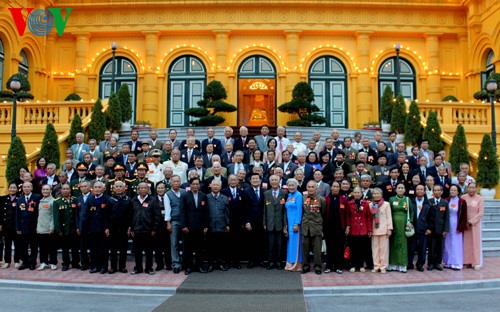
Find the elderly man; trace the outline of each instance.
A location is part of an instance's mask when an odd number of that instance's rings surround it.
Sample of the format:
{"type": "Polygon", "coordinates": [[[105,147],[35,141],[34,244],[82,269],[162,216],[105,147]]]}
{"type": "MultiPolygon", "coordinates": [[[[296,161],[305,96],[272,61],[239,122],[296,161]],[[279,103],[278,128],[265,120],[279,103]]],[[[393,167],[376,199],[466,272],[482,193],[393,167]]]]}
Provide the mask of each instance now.
{"type": "Polygon", "coordinates": [[[169,200],[171,209],[170,212],[165,214],[165,220],[167,223],[167,228],[170,233],[170,241],[172,261],[173,273],[178,274],[181,268],[179,243],[181,232],[181,223],[183,212],[183,202],[186,191],[180,188],[181,184],[181,178],[177,175],[174,174],[170,180],[171,189],[166,194],[169,200]]]}
{"type": "Polygon", "coordinates": [[[237,150],[234,155],[234,162],[229,164],[228,163],[227,170],[230,174],[237,174],[238,170],[243,169],[248,173],[250,172],[249,167],[248,165],[243,163],[244,154],[242,150],[237,150]]]}
{"type": "Polygon", "coordinates": [[[90,148],[89,145],[85,144],[84,141],[84,134],[82,133],[77,133],[75,137],[76,141],[76,143],[71,146],[71,150],[73,151],[76,160],[81,161],[83,160],[83,155],[88,152],[89,152],[90,148]]]}
{"type": "Polygon", "coordinates": [[[281,154],[282,152],[286,150],[286,148],[290,143],[288,139],[284,137],[286,131],[284,127],[280,126],[278,126],[277,129],[277,136],[275,137],[276,143],[277,141],[276,151],[281,154]]]}
{"type": "Polygon", "coordinates": [[[157,149],[161,150],[163,145],[163,142],[159,140],[158,139],[158,134],[156,130],[150,130],[149,135],[150,139],[148,141],[152,149],[157,149]]]}
{"type": "Polygon", "coordinates": [[[184,162],[188,164],[188,168],[193,167],[194,165],[194,160],[196,157],[201,155],[201,152],[195,148],[195,141],[194,137],[188,137],[186,141],[187,146],[186,148],[181,150],[181,160],[184,162]]]}
{"type": "Polygon", "coordinates": [[[222,150],[221,141],[218,139],[214,137],[215,132],[213,128],[211,127],[207,129],[207,138],[204,139],[201,143],[201,151],[203,155],[207,154],[207,147],[209,144],[212,145],[212,152],[219,155],[220,154],[222,150]]]}
{"type": "Polygon", "coordinates": [[[229,143],[234,144],[234,140],[232,137],[233,133],[233,129],[227,125],[224,129],[224,138],[225,139],[221,140],[221,145],[222,143],[224,147],[227,143],[229,143]]]}
{"type": "Polygon", "coordinates": [[[212,175],[204,180],[203,185],[203,192],[207,194],[210,192],[211,183],[215,180],[219,180],[222,184],[222,188],[226,188],[228,184],[227,185],[227,180],[222,174],[222,167],[220,163],[218,162],[214,162],[214,163],[211,169],[212,169],[212,175]]]}
{"type": "Polygon", "coordinates": [[[246,126],[241,126],[239,130],[240,137],[236,138],[234,141],[234,149],[235,151],[242,150],[240,151],[247,150],[248,148],[247,144],[249,139],[248,136],[248,128],[244,127],[246,126]]]}
{"type": "MultiPolygon", "coordinates": [[[[192,137],[194,138],[195,136],[195,130],[192,128],[188,128],[186,131],[186,136],[187,138],[192,137]]],[[[201,152],[201,143],[199,140],[195,140],[194,148],[200,152],[201,152]]],[[[181,150],[188,148],[187,140],[183,140],[180,145],[179,148],[181,150]]]]}
{"type": "Polygon", "coordinates": [[[130,147],[131,152],[136,154],[136,155],[142,152],[142,143],[143,142],[139,141],[139,132],[135,130],[134,129],[131,133],[131,140],[127,142],[127,143],[130,147]]]}
{"type": "Polygon", "coordinates": [[[187,163],[180,160],[181,156],[181,152],[177,149],[173,149],[171,155],[171,160],[164,162],[163,165],[164,170],[168,167],[172,169],[174,175],[178,175],[179,176],[181,180],[181,184],[186,182],[187,180],[186,172],[188,168],[188,164],[187,163]]]}
{"type": "Polygon", "coordinates": [[[110,130],[106,130],[104,133],[104,140],[100,141],[99,146],[99,152],[103,153],[104,151],[104,150],[108,149],[110,140],[112,136],[112,134],[110,130]]]}
{"type": "Polygon", "coordinates": [[[173,149],[177,148],[180,149],[181,149],[181,141],[177,139],[177,130],[175,129],[170,129],[169,132],[169,139],[165,141],[167,141],[171,142],[172,148],[173,149]]]}
{"type": "Polygon", "coordinates": [[[255,139],[257,146],[257,148],[263,152],[267,152],[269,150],[269,146],[268,148],[267,144],[272,137],[270,136],[269,135],[269,128],[267,125],[263,125],[261,128],[261,135],[258,135],[253,138],[255,139]]]}
{"type": "Polygon", "coordinates": [[[305,153],[307,147],[305,144],[301,142],[302,138],[302,134],[298,131],[294,133],[294,142],[290,143],[292,144],[294,148],[293,155],[296,156],[300,153],[305,153]]]}

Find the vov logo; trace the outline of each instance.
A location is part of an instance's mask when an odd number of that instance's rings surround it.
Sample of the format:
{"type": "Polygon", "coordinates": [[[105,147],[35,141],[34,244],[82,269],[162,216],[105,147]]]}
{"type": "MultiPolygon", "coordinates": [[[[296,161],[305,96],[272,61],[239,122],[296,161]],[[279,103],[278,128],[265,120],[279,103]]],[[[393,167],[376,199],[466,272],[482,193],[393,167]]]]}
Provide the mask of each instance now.
{"type": "Polygon", "coordinates": [[[27,26],[33,35],[38,36],[45,36],[50,33],[55,25],[58,35],[62,36],[72,9],[73,8],[65,8],[66,14],[64,20],[61,13],[62,8],[49,8],[46,10],[30,8],[26,8],[27,14],[26,18],[22,15],[23,8],[9,8],[10,11],[17,28],[19,36],[23,36],[27,26]]]}

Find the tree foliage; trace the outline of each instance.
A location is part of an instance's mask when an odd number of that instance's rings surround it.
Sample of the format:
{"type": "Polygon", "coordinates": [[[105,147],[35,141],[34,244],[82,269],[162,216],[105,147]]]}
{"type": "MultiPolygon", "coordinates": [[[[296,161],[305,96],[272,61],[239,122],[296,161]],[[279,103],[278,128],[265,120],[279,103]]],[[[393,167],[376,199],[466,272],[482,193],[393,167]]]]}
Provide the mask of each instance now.
{"type": "Polygon", "coordinates": [[[381,99],[380,106],[380,120],[384,122],[389,123],[391,122],[391,116],[394,105],[394,94],[390,86],[388,85],[387,85],[384,90],[383,95],[381,99]]]}
{"type": "Polygon", "coordinates": [[[449,101],[456,102],[460,101],[454,96],[452,95],[448,95],[446,96],[441,100],[444,101],[449,101]]]}
{"type": "Polygon", "coordinates": [[[76,134],[79,133],[83,133],[82,121],[80,115],[77,113],[75,113],[70,126],[70,131],[68,139],[68,146],[71,146],[76,143],[76,134]]]}
{"type": "Polygon", "coordinates": [[[81,98],[78,94],[74,93],[72,93],[68,95],[64,100],[65,101],[77,101],[81,100],[81,98]]]}
{"type": "Polygon", "coordinates": [[[486,133],[483,137],[480,149],[478,161],[478,169],[477,182],[479,186],[486,188],[494,188],[498,184],[499,178],[499,173],[498,160],[494,146],[490,135],[486,133]]]}
{"type": "Polygon", "coordinates": [[[220,112],[233,112],[237,110],[235,106],[224,101],[227,97],[226,90],[220,81],[213,80],[205,88],[203,96],[203,100],[197,102],[198,107],[186,109],[186,115],[198,118],[189,122],[195,126],[215,126],[224,122],[225,118],[216,114],[220,112]]]}
{"type": "Polygon", "coordinates": [[[450,147],[450,161],[452,168],[452,172],[456,174],[460,171],[460,164],[465,163],[470,164],[470,161],[467,149],[467,141],[464,128],[462,124],[459,124],[453,137],[452,143],[450,147]]]}
{"type": "Polygon", "coordinates": [[[437,111],[430,111],[427,120],[427,124],[424,130],[423,139],[429,141],[429,149],[433,151],[436,154],[444,148],[444,144],[441,138],[442,131],[438,120],[437,111]]]}
{"type": "Polygon", "coordinates": [[[122,112],[121,121],[123,122],[127,122],[132,119],[132,111],[131,96],[129,90],[128,85],[124,83],[124,85],[123,83],[118,91],[118,97],[121,107],[121,114],[122,112]]]}
{"type": "MultiPolygon", "coordinates": [[[[473,97],[478,100],[490,101],[490,96],[488,91],[487,90],[487,85],[490,80],[490,79],[494,79],[497,83],[497,85],[500,85],[500,73],[493,73],[484,81],[483,88],[483,89],[478,91],[474,93],[473,97]]],[[[496,100],[499,101],[500,99],[500,88],[497,88],[495,95],[496,100]]]]}
{"type": "Polygon", "coordinates": [[[110,96],[108,103],[108,108],[106,112],[106,128],[112,131],[117,131],[121,129],[122,116],[121,111],[121,107],[119,99],[117,94],[113,92],[110,96]]]}
{"type": "Polygon", "coordinates": [[[8,149],[6,172],[6,178],[9,184],[15,181],[19,176],[19,172],[20,168],[26,167],[27,163],[26,150],[20,138],[16,136],[12,139],[9,150],[8,149]]]}
{"type": "Polygon", "coordinates": [[[287,122],[287,125],[292,126],[300,126],[309,127],[313,124],[322,124],[326,122],[326,119],[322,116],[316,115],[315,113],[320,111],[317,105],[313,104],[314,96],[311,86],[306,82],[298,82],[295,86],[292,92],[292,101],[283,104],[278,107],[279,111],[291,114],[297,114],[299,118],[287,122]]]}
{"type": "Polygon", "coordinates": [[[13,101],[13,93],[10,88],[10,84],[14,77],[17,77],[21,85],[21,89],[17,93],[17,101],[22,102],[29,100],[34,99],[34,96],[30,93],[31,87],[29,81],[25,75],[18,73],[16,73],[9,78],[6,83],[6,90],[0,91],[0,101],[4,101],[11,102],[13,101]]]}
{"type": "Polygon", "coordinates": [[[89,139],[94,139],[98,142],[104,139],[104,134],[106,130],[106,119],[104,114],[102,111],[103,107],[100,99],[98,99],[93,106],[91,120],[89,124],[89,131],[88,135],[89,139]]]}
{"type": "Polygon", "coordinates": [[[392,111],[391,118],[391,130],[397,133],[398,134],[403,134],[405,129],[406,117],[406,106],[403,95],[399,94],[396,98],[396,100],[392,111]]]}
{"type": "Polygon", "coordinates": [[[42,144],[40,152],[40,157],[44,157],[48,163],[54,163],[56,166],[56,168],[59,168],[60,160],[60,153],[57,133],[52,123],[48,123],[46,126],[44,137],[42,141],[42,144]]]}
{"type": "Polygon", "coordinates": [[[404,131],[405,142],[409,145],[414,146],[418,145],[422,139],[423,131],[423,127],[421,123],[421,119],[419,107],[416,101],[412,101],[409,108],[409,112],[406,117],[406,121],[404,131]]]}

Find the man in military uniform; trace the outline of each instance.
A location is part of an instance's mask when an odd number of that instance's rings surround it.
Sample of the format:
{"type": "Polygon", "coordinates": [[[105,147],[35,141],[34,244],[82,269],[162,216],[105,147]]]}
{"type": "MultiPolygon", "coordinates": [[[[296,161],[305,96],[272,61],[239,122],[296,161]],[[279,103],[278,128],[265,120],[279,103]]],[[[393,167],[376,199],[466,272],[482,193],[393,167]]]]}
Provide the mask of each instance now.
{"type": "Polygon", "coordinates": [[[155,184],[153,187],[159,182],[163,180],[164,178],[164,168],[160,161],[161,161],[161,151],[157,149],[156,149],[151,152],[152,162],[146,164],[147,168],[148,166],[147,177],[148,179],[155,184]]]}
{"type": "Polygon", "coordinates": [[[149,181],[146,177],[146,176],[148,169],[148,165],[145,163],[140,163],[137,167],[137,178],[129,180],[127,178],[126,182],[127,181],[129,185],[129,189],[128,194],[130,198],[134,198],[138,193],[138,187],[140,183],[144,182],[149,184],[151,192],[154,193],[154,183],[149,181]]]}
{"type": "Polygon", "coordinates": [[[110,269],[108,273],[111,274],[115,273],[117,270],[122,273],[127,273],[126,265],[127,251],[128,236],[127,232],[131,222],[132,212],[132,208],[130,199],[125,192],[126,185],[121,181],[115,181],[114,188],[115,193],[113,197],[116,201],[109,211],[109,221],[108,225],[109,231],[110,261],[110,269]],[[121,253],[118,261],[117,252],[121,253]]]}
{"type": "Polygon", "coordinates": [[[109,180],[108,182],[107,191],[107,195],[114,195],[114,185],[116,181],[121,181],[125,183],[126,187],[126,193],[130,192],[129,191],[129,181],[125,179],[125,166],[122,164],[115,164],[113,168],[114,176],[114,178],[109,180]]]}
{"type": "Polygon", "coordinates": [[[24,182],[22,188],[24,193],[17,199],[16,222],[16,231],[19,236],[20,250],[21,260],[23,261],[22,265],[17,269],[21,270],[26,269],[28,266],[30,270],[35,270],[38,250],[36,227],[37,229],[38,209],[39,203],[41,196],[33,193],[33,186],[31,182],[24,182]],[[30,253],[28,253],[28,249],[31,249],[30,253]]]}
{"type": "Polygon", "coordinates": [[[62,249],[62,271],[67,271],[69,268],[70,262],[73,268],[80,268],[79,264],[80,260],[79,254],[78,239],[76,235],[76,223],[75,223],[77,207],[76,198],[71,196],[70,184],[64,183],[61,187],[61,193],[62,197],[56,199],[53,204],[54,226],[54,233],[59,236],[60,245],[62,249]],[[71,262],[69,252],[70,248],[72,253],[71,262]]]}
{"type": "MultiPolygon", "coordinates": [[[[150,163],[153,161],[151,156],[150,145],[148,141],[143,141],[142,144],[142,152],[138,154],[137,155],[137,161],[140,162],[145,162],[149,164],[150,163]]],[[[160,155],[161,157],[161,152],[160,155]]]]}
{"type": "Polygon", "coordinates": [[[89,181],[86,176],[87,176],[87,172],[88,168],[86,164],[83,162],[79,162],[76,168],[78,174],[78,178],[71,181],[70,188],[71,186],[71,194],[73,197],[77,197],[81,195],[80,187],[80,183],[84,181],[89,181]]]}

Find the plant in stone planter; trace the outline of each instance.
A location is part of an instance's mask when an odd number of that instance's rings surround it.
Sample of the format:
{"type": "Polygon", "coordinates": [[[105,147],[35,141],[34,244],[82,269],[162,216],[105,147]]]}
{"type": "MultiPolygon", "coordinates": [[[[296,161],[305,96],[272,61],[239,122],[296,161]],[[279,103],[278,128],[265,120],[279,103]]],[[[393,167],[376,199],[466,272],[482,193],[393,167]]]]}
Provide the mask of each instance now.
{"type": "Polygon", "coordinates": [[[392,111],[394,107],[394,94],[390,86],[386,86],[380,101],[380,110],[379,115],[382,126],[384,130],[384,131],[388,131],[392,128],[390,128],[391,117],[392,111]]]}
{"type": "MultiPolygon", "coordinates": [[[[478,169],[477,182],[480,187],[486,189],[490,189],[490,192],[494,192],[492,198],[494,197],[495,188],[499,181],[499,173],[498,160],[495,149],[493,145],[491,137],[488,133],[483,136],[478,159],[478,169]]],[[[482,189],[480,194],[485,197],[482,189]]]]}
{"type": "Polygon", "coordinates": [[[368,130],[382,130],[380,124],[380,122],[376,121],[369,121],[363,124],[363,129],[368,130]]]}
{"type": "Polygon", "coordinates": [[[151,129],[151,127],[152,123],[149,121],[135,121],[135,123],[133,127],[133,130],[142,130],[151,129]]]}

